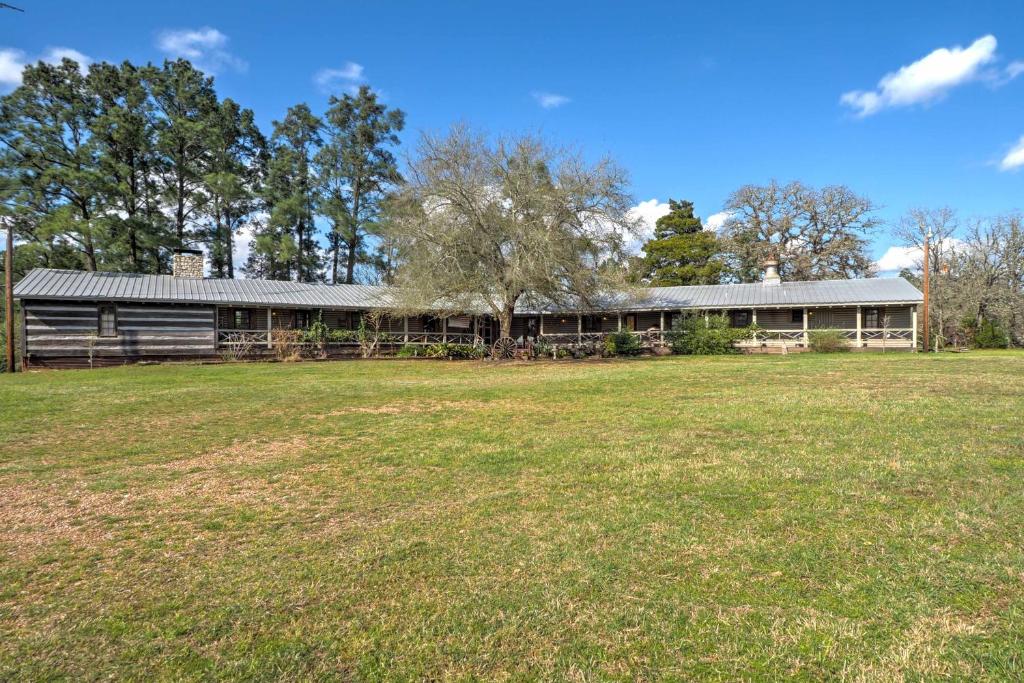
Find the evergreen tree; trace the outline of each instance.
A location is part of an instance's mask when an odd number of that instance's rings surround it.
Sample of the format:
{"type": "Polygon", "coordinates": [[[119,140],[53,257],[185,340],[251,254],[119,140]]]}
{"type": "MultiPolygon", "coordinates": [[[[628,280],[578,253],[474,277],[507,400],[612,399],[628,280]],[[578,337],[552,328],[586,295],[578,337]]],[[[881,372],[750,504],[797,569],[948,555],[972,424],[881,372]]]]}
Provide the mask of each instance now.
{"type": "Polygon", "coordinates": [[[694,215],[693,204],[688,201],[677,201],[669,199],[670,212],[657,220],[653,239],[644,244],[644,255],[639,266],[639,278],[653,286],[665,286],[715,284],[720,282],[725,265],[717,257],[720,251],[720,246],[715,233],[704,229],[699,218],[694,215]]]}
{"type": "Polygon", "coordinates": [[[156,146],[163,158],[161,193],[172,214],[176,248],[186,246],[198,238],[196,227],[208,199],[205,190],[204,179],[212,170],[208,143],[218,107],[212,79],[196,69],[187,60],[165,61],[162,69],[151,67],[146,68],[152,96],[160,114],[156,128],[156,146]]]}
{"type": "Polygon", "coordinates": [[[91,128],[97,114],[97,104],[77,63],[65,58],[60,64],[39,63],[25,68],[21,86],[0,100],[0,141],[5,149],[3,163],[14,210],[25,227],[21,232],[38,244],[66,245],[79,254],[76,266],[96,271],[100,261],[102,235],[99,222],[101,177],[98,170],[97,147],[91,135],[91,128]]]}
{"type": "Polygon", "coordinates": [[[86,83],[97,98],[97,114],[92,123],[91,131],[97,144],[100,188],[104,208],[102,220],[109,236],[103,260],[107,268],[137,272],[159,272],[166,267],[168,252],[160,248],[171,243],[168,221],[160,209],[157,180],[160,169],[160,161],[155,148],[155,108],[140,69],[127,62],[119,66],[103,63],[92,65],[86,83]]]}
{"type": "MultiPolygon", "coordinates": [[[[286,265],[283,274],[290,279],[292,273],[297,281],[313,281],[320,277],[320,257],[315,236],[314,209],[317,202],[317,182],[312,173],[313,158],[321,144],[320,130],[321,122],[304,103],[290,107],[283,120],[275,121],[264,196],[268,205],[269,219],[262,239],[258,239],[259,257],[268,259],[271,264],[286,265]]],[[[274,272],[278,268],[266,268],[274,272]]]]}
{"type": "Polygon", "coordinates": [[[207,240],[211,259],[211,274],[215,277],[234,278],[235,268],[233,255],[234,235],[238,230],[260,206],[259,194],[266,163],[266,140],[255,124],[253,111],[242,108],[229,98],[219,104],[210,129],[209,150],[211,171],[204,176],[204,189],[209,200],[206,207],[209,220],[207,240]]]}
{"type": "Polygon", "coordinates": [[[388,147],[399,143],[397,133],[403,129],[405,114],[399,109],[390,110],[378,101],[375,93],[364,84],[355,96],[345,94],[341,98],[331,97],[325,119],[326,142],[315,158],[321,183],[321,211],[330,221],[331,282],[339,283],[339,265],[344,258],[344,283],[354,283],[357,265],[374,262],[366,249],[367,237],[375,231],[380,211],[380,203],[388,187],[401,182],[395,157],[388,147]]]}

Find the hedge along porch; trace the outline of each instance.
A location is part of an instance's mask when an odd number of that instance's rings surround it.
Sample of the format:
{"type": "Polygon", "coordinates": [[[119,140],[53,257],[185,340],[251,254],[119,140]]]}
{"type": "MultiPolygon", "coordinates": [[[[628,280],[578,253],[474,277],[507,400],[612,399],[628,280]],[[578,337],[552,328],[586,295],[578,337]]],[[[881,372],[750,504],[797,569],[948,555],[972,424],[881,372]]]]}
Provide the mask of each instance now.
{"type": "MultiPolygon", "coordinates": [[[[327,350],[340,355],[353,353],[358,343],[350,335],[371,312],[385,312],[381,324],[385,352],[406,344],[489,344],[497,337],[497,322],[480,310],[453,316],[386,316],[394,307],[394,292],[385,286],[331,285],[282,281],[212,279],[193,276],[202,269],[181,253],[174,258],[177,275],[153,275],[33,269],[15,288],[15,295],[24,305],[22,355],[28,364],[62,366],[108,364],[145,360],[213,358],[242,344],[257,356],[272,347],[274,330],[306,329],[317,319],[337,333],[327,350]]],[[[541,338],[550,344],[567,345],[598,341],[612,331],[627,330],[639,336],[644,347],[662,344],[679,315],[727,314],[734,328],[755,324],[759,329],[740,345],[748,350],[805,349],[810,329],[839,329],[855,348],[916,348],[916,312],[922,298],[920,291],[901,278],[782,283],[769,271],[763,283],[649,288],[632,297],[616,296],[587,311],[562,311],[550,306],[519,305],[513,320],[512,336],[521,344],[541,338]]]]}

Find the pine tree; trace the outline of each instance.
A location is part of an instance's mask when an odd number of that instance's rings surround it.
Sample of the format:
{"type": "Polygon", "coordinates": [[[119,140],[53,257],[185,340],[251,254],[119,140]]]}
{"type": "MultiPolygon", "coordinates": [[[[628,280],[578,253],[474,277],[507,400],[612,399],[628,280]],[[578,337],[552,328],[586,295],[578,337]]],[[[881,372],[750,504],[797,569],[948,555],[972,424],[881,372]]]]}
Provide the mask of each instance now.
{"type": "Polygon", "coordinates": [[[283,120],[275,121],[264,196],[269,210],[267,239],[257,242],[261,250],[275,248],[279,250],[270,261],[286,264],[290,263],[285,272],[299,281],[313,281],[319,278],[321,262],[315,234],[314,209],[317,202],[317,182],[312,173],[312,160],[321,144],[320,130],[321,122],[304,103],[290,107],[283,120]]]}
{"type": "Polygon", "coordinates": [[[373,262],[366,249],[367,237],[374,232],[380,210],[380,203],[387,189],[401,181],[395,157],[389,147],[399,143],[398,133],[403,129],[405,114],[399,109],[390,110],[378,101],[375,93],[364,84],[355,96],[345,94],[340,98],[331,96],[325,118],[326,142],[315,158],[321,183],[321,210],[330,221],[331,282],[338,283],[340,260],[344,259],[344,283],[353,284],[357,265],[373,262]]]}
{"type": "Polygon", "coordinates": [[[212,79],[196,69],[187,60],[165,61],[162,70],[150,66],[146,70],[152,96],[160,114],[157,126],[156,145],[163,158],[161,192],[164,200],[170,207],[177,247],[187,246],[198,238],[197,225],[208,199],[203,180],[211,170],[209,148],[210,130],[218,108],[212,79]]]}
{"type": "Polygon", "coordinates": [[[670,199],[670,212],[657,220],[653,239],[644,244],[644,256],[640,264],[640,278],[653,286],[667,286],[709,284],[719,284],[725,265],[717,258],[720,248],[717,237],[713,232],[704,230],[700,219],[694,215],[693,204],[688,201],[677,201],[670,199]]]}
{"type": "Polygon", "coordinates": [[[253,111],[242,108],[229,98],[219,104],[212,123],[208,142],[211,171],[203,177],[205,192],[209,200],[206,207],[209,222],[207,238],[211,259],[211,274],[216,277],[234,278],[235,268],[233,253],[235,233],[260,206],[259,194],[266,165],[266,140],[255,124],[253,111]]]}
{"type": "Polygon", "coordinates": [[[167,265],[168,253],[163,247],[171,242],[168,221],[160,210],[157,180],[160,170],[160,160],[155,148],[155,131],[156,112],[141,70],[127,62],[119,66],[103,63],[90,67],[87,83],[97,100],[97,115],[92,123],[91,130],[97,145],[104,223],[108,236],[103,260],[107,268],[137,272],[158,272],[167,265]]]}
{"type": "Polygon", "coordinates": [[[3,162],[8,182],[15,186],[11,202],[35,243],[68,246],[80,255],[77,266],[96,271],[100,262],[102,233],[99,220],[101,177],[98,170],[97,148],[91,134],[91,127],[97,114],[97,104],[76,62],[65,58],[60,64],[39,63],[25,68],[21,85],[0,101],[0,142],[5,150],[3,162]]]}

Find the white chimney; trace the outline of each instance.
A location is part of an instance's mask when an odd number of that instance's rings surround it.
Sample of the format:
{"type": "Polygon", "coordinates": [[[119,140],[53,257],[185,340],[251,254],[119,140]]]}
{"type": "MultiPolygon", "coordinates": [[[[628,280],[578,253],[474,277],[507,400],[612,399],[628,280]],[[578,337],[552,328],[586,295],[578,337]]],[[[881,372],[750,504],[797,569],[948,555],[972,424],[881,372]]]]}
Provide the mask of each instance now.
{"type": "Polygon", "coordinates": [[[779,263],[776,259],[769,259],[764,262],[763,266],[765,270],[763,280],[763,286],[777,286],[781,284],[781,278],[778,271],[779,263]]]}
{"type": "Polygon", "coordinates": [[[173,256],[172,269],[172,273],[174,277],[183,278],[203,278],[204,261],[203,254],[200,250],[182,249],[176,249],[173,256]]]}

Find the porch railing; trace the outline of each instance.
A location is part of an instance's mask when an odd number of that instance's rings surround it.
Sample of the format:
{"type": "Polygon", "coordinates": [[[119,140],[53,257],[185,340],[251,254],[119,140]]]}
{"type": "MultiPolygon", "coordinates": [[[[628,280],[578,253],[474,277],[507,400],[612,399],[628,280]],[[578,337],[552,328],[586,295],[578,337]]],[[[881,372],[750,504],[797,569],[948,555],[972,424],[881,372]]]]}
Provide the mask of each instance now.
{"type": "MultiPolygon", "coordinates": [[[[456,344],[481,345],[485,342],[482,337],[473,333],[451,332],[423,332],[415,333],[411,332],[407,335],[400,331],[383,331],[381,335],[385,344],[408,344],[429,345],[443,343],[456,344]]],[[[253,346],[266,345],[268,332],[264,330],[223,330],[218,330],[218,345],[224,347],[253,346]]],[[[355,346],[359,344],[359,340],[354,339],[343,341],[326,341],[327,347],[355,346]]]]}

